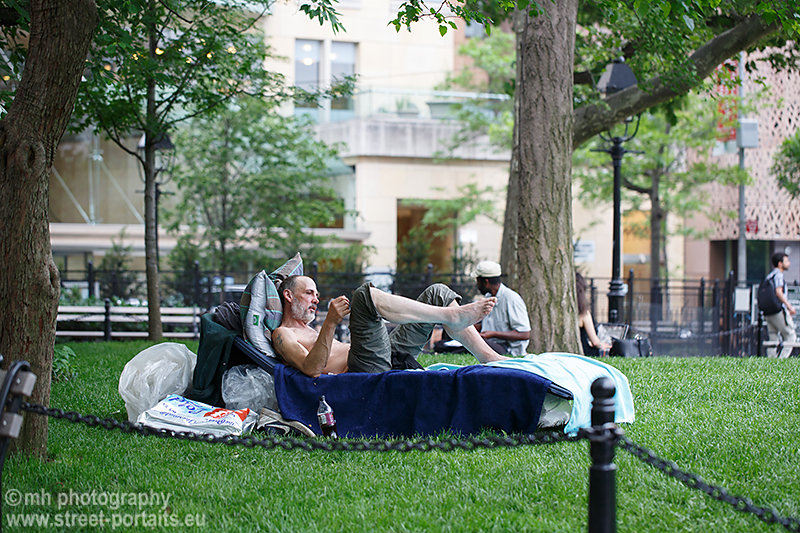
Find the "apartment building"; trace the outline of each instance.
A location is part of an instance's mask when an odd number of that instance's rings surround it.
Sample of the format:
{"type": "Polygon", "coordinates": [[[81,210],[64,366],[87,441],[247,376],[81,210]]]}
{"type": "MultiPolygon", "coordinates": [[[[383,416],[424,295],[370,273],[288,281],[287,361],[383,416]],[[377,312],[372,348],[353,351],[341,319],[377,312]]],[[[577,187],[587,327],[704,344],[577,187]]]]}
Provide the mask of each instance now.
{"type": "MultiPolygon", "coordinates": [[[[760,281],[772,268],[768,259],[774,251],[786,251],[792,260],[792,266],[786,277],[790,281],[800,280],[800,200],[791,198],[787,192],[779,187],[770,170],[774,156],[785,139],[795,133],[800,123],[800,72],[775,72],[765,64],[759,62],[757,70],[743,72],[743,94],[748,104],[742,112],[742,118],[757,125],[757,146],[745,148],[740,155],[735,139],[717,149],[714,156],[722,167],[745,166],[754,182],[744,187],[744,214],[746,245],[746,279],[754,283],[760,281]]],[[[731,271],[738,280],[739,188],[714,184],[708,190],[711,203],[709,213],[698,213],[686,223],[705,234],[702,239],[687,239],[685,243],[685,273],[686,277],[726,278],[731,271]]]]}

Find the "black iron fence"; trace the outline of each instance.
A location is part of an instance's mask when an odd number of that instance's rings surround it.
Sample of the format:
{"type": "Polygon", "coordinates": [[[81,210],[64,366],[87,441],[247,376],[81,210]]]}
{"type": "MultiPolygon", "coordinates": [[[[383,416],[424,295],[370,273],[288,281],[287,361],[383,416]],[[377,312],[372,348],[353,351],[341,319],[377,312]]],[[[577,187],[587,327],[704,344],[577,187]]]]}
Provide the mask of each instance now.
{"type": "MultiPolygon", "coordinates": [[[[725,280],[636,278],[631,270],[625,283],[627,288],[622,314],[615,322],[624,323],[629,326],[629,335],[638,333],[650,338],[654,353],[661,355],[715,355],[724,354],[740,356],[754,355],[759,352],[760,341],[766,339],[766,329],[754,322],[751,309],[737,311],[735,305],[736,282],[732,274],[725,280]]],[[[600,278],[590,279],[591,309],[599,322],[609,321],[606,294],[609,280],[600,278]]]]}
{"type": "MultiPolygon", "coordinates": [[[[306,274],[315,279],[323,301],[350,292],[367,281],[380,288],[389,292],[415,298],[431,283],[440,282],[445,283],[461,294],[470,294],[475,291],[475,280],[469,275],[435,272],[431,264],[423,273],[398,273],[390,271],[348,272],[320,271],[316,263],[306,266],[306,274]]],[[[238,300],[249,281],[257,272],[253,271],[237,271],[225,272],[201,270],[196,263],[192,270],[160,270],[160,286],[162,294],[161,306],[195,306],[205,309],[210,309],[225,301],[238,300]]],[[[108,270],[96,269],[90,261],[85,269],[61,270],[62,303],[96,302],[100,306],[105,299],[109,299],[115,304],[126,304],[135,305],[144,303],[146,298],[146,273],[142,270],[108,270]]]]}
{"type": "MultiPolygon", "coordinates": [[[[611,322],[628,324],[630,336],[638,333],[650,339],[654,354],[679,356],[718,355],[748,356],[764,353],[760,343],[767,338],[766,328],[753,318],[751,311],[736,311],[735,304],[736,283],[731,274],[726,280],[635,278],[631,270],[626,281],[627,290],[621,316],[609,321],[607,299],[609,278],[588,278],[591,309],[596,322],[611,322]]],[[[474,279],[469,275],[435,272],[430,264],[424,273],[400,273],[389,271],[347,272],[320,271],[315,263],[306,266],[306,274],[315,279],[323,301],[350,292],[366,281],[389,292],[415,298],[430,284],[436,282],[445,283],[467,298],[476,292],[474,279]]],[[[247,283],[256,272],[242,271],[222,273],[201,270],[196,263],[193,269],[180,271],[160,271],[162,306],[192,306],[202,309],[211,309],[225,301],[238,301],[247,283]]],[[[105,271],[93,268],[90,262],[85,270],[62,270],[62,304],[96,301],[100,305],[107,298],[116,304],[145,304],[145,271],[105,271]]]]}

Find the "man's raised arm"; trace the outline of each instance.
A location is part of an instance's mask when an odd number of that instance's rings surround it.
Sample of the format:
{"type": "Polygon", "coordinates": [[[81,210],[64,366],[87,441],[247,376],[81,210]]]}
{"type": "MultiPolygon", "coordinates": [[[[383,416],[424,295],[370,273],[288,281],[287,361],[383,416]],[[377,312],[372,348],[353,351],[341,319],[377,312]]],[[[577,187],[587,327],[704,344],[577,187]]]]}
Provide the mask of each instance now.
{"type": "Polygon", "coordinates": [[[288,327],[280,326],[273,331],[272,338],[274,348],[283,358],[286,363],[311,377],[318,377],[327,365],[333,344],[336,327],[350,311],[349,302],[346,297],[341,296],[331,301],[327,315],[318,334],[317,338],[311,350],[307,350],[300,342],[295,331],[288,327]]]}

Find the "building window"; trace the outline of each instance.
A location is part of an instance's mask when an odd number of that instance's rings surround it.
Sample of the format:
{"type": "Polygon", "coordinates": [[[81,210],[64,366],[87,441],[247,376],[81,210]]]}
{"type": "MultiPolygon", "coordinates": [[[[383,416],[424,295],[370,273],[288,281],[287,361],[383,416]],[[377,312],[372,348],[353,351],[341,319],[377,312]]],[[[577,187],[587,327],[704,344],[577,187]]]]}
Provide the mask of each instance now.
{"type": "MultiPolygon", "coordinates": [[[[295,49],[295,84],[303,90],[312,92],[321,89],[328,88],[347,77],[355,74],[356,43],[297,39],[295,49]]],[[[321,122],[345,120],[354,117],[354,106],[352,97],[342,97],[331,100],[322,100],[321,102],[298,100],[295,105],[296,114],[309,115],[315,120],[321,122]]]]}

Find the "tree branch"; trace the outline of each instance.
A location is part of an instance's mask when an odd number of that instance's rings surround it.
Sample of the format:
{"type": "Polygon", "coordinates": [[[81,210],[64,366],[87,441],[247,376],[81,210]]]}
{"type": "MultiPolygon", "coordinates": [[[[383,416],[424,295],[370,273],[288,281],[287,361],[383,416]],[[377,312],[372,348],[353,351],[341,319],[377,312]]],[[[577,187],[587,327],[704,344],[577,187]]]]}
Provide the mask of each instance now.
{"type": "Polygon", "coordinates": [[[623,178],[623,186],[627,189],[640,194],[646,195],[649,197],[651,192],[649,188],[642,187],[637,185],[630,181],[626,178],[623,178]]]}
{"type": "Polygon", "coordinates": [[[597,134],[607,130],[627,117],[632,116],[687,92],[712,73],[717,66],[740,51],[748,49],[764,37],[776,32],[780,27],[778,23],[767,24],[759,15],[751,15],[734,27],[718,35],[699,48],[690,56],[689,61],[693,65],[696,76],[694,80],[683,80],[669,86],[664,83],[663,76],[656,76],[645,84],[651,88],[647,91],[634,87],[623,90],[608,97],[604,104],[598,104],[581,107],[575,110],[574,121],[573,150],[597,134]]]}

